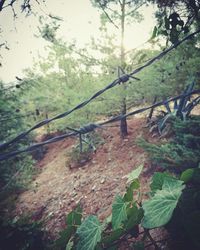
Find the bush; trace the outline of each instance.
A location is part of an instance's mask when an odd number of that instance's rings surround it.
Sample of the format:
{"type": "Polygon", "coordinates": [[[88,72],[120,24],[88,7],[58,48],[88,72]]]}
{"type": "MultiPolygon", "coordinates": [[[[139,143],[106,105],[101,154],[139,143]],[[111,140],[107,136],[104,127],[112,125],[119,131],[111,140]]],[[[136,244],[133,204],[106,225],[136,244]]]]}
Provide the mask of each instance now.
{"type": "Polygon", "coordinates": [[[162,142],[157,145],[152,144],[142,139],[138,140],[138,144],[146,150],[149,154],[150,158],[157,164],[162,167],[169,168],[179,173],[180,173],[185,169],[189,168],[187,167],[197,168],[200,162],[200,117],[193,117],[187,121],[183,121],[177,118],[172,122],[173,136],[170,141],[166,142],[162,142]]]}
{"type": "Polygon", "coordinates": [[[0,249],[3,250],[37,250],[44,250],[45,248],[44,239],[43,241],[44,233],[43,233],[40,228],[42,226],[38,223],[34,222],[32,223],[28,221],[28,218],[23,218],[16,222],[6,222],[0,221],[0,249]]]}

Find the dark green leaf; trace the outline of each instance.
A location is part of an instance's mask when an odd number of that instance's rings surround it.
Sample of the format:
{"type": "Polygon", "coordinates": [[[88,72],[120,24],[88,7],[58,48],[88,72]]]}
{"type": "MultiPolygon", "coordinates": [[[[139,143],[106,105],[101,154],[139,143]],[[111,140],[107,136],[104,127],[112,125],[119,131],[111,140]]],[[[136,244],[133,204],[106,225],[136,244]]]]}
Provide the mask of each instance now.
{"type": "Polygon", "coordinates": [[[180,180],[185,182],[185,183],[189,182],[192,178],[194,171],[195,170],[191,168],[189,169],[188,169],[183,172],[182,173],[180,179],[180,180]]]}
{"type": "Polygon", "coordinates": [[[81,224],[82,214],[82,210],[79,205],[75,210],[69,213],[66,219],[67,226],[68,225],[76,225],[76,226],[81,224]]]}
{"type": "Polygon", "coordinates": [[[140,187],[139,180],[137,179],[135,180],[131,183],[127,189],[125,194],[123,198],[124,201],[127,202],[133,201],[133,192],[134,190],[139,188],[140,187]]]}
{"type": "Polygon", "coordinates": [[[66,218],[67,228],[60,233],[60,237],[57,241],[56,239],[55,245],[61,249],[65,249],[67,244],[72,236],[73,235],[76,233],[77,227],[78,226],[81,224],[82,212],[82,210],[79,205],[75,210],[70,212],[67,216],[66,218]]]}
{"type": "Polygon", "coordinates": [[[144,214],[143,211],[143,209],[138,209],[136,205],[135,205],[131,208],[129,208],[127,212],[128,216],[128,220],[125,224],[125,227],[127,231],[134,227],[135,226],[139,224],[140,224],[144,214]]]}
{"type": "Polygon", "coordinates": [[[164,179],[168,176],[169,176],[168,174],[164,173],[156,172],[153,176],[152,181],[150,185],[151,191],[156,192],[157,190],[161,190],[163,185],[164,179]]]}

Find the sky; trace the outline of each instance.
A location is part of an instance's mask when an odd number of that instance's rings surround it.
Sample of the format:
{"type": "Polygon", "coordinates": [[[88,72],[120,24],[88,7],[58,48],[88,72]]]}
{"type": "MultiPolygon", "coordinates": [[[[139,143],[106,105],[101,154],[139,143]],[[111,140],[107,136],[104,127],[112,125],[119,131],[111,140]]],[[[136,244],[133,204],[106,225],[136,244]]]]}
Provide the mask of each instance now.
{"type": "MultiPolygon", "coordinates": [[[[11,8],[7,8],[0,13],[1,39],[0,41],[6,41],[10,50],[2,49],[0,50],[2,67],[0,67],[0,78],[6,83],[8,83],[16,80],[15,76],[23,77],[23,69],[32,67],[35,58],[36,59],[45,53],[45,46],[48,44],[41,38],[37,38],[39,21],[38,20],[39,15],[42,15],[50,21],[47,17],[50,14],[61,17],[64,21],[60,22],[61,25],[58,35],[65,41],[71,41],[75,38],[78,46],[83,48],[90,40],[92,36],[97,38],[100,37],[99,27],[100,25],[100,11],[99,11],[91,5],[90,0],[46,0],[46,4],[34,5],[33,10],[37,15],[33,14],[27,17],[19,12],[16,5],[15,9],[18,15],[18,17],[14,19],[11,8]]],[[[152,6],[141,9],[144,15],[144,20],[140,23],[134,23],[127,28],[125,43],[126,50],[130,50],[141,45],[150,38],[153,28],[155,25],[155,18],[153,18],[153,14],[154,10],[152,6]]],[[[118,32],[113,26],[110,32],[118,32]]]]}

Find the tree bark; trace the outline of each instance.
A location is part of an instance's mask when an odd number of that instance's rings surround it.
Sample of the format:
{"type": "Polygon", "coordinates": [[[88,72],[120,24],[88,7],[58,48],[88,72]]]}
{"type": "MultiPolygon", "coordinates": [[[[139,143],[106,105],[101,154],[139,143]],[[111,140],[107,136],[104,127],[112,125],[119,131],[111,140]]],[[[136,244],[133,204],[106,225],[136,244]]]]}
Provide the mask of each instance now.
{"type": "MultiPolygon", "coordinates": [[[[126,1],[124,0],[122,0],[121,4],[120,2],[121,8],[121,54],[120,58],[121,64],[121,68],[124,69],[125,59],[124,39],[125,25],[125,7],[126,1]]],[[[123,90],[122,92],[121,109],[121,113],[122,115],[126,114],[127,110],[126,105],[126,86],[124,85],[122,86],[123,90]]],[[[121,138],[123,138],[128,135],[127,123],[127,119],[125,118],[123,118],[120,123],[120,132],[121,138]]]]}

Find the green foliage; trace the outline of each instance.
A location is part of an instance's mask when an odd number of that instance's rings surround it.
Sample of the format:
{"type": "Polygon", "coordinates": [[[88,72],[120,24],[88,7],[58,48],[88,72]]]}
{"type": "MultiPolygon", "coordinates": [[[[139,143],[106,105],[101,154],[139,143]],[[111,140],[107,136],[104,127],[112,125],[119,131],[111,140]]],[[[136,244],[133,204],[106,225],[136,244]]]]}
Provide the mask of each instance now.
{"type": "MultiPolygon", "coordinates": [[[[2,143],[10,140],[14,138],[18,134],[22,132],[26,127],[26,123],[23,119],[23,111],[20,106],[22,106],[18,97],[20,96],[22,90],[15,89],[13,86],[13,89],[5,89],[2,82],[0,85],[0,118],[1,122],[0,141],[2,143]]],[[[25,188],[28,183],[31,179],[33,173],[34,173],[32,157],[28,156],[19,156],[13,160],[12,158],[5,161],[0,162],[0,186],[3,187],[1,193],[9,189],[12,190],[17,191],[17,189],[25,188]]],[[[9,151],[14,151],[19,149],[29,143],[31,139],[30,136],[25,139],[20,141],[20,143],[16,145],[14,144],[9,147],[9,151]]],[[[8,149],[6,150],[2,150],[2,153],[7,153],[8,149]]]]}
{"type": "MultiPolygon", "coordinates": [[[[163,181],[162,189],[161,190],[157,190],[151,199],[144,202],[142,206],[144,210],[144,217],[142,222],[142,226],[146,228],[153,228],[160,227],[168,223],[170,220],[172,216],[173,212],[176,207],[180,197],[184,188],[183,182],[172,178],[166,177],[164,177],[164,181],[162,176],[160,182],[162,182],[163,181]]],[[[157,177],[158,179],[158,174],[157,177]]]]}
{"type": "Polygon", "coordinates": [[[54,248],[60,250],[65,249],[67,244],[70,242],[71,238],[75,235],[77,228],[81,223],[82,215],[82,210],[79,205],[77,208],[68,214],[66,220],[67,227],[65,230],[61,231],[59,239],[55,241],[53,249],[54,248]]]}
{"type": "Polygon", "coordinates": [[[5,222],[1,221],[0,224],[0,241],[1,249],[4,250],[11,249],[22,250],[20,249],[29,250],[34,250],[36,249],[41,250],[45,250],[46,248],[45,246],[46,244],[43,238],[44,238],[44,233],[41,229],[41,225],[38,223],[33,222],[29,222],[27,219],[23,218],[16,222],[5,222]]]}
{"type": "Polygon", "coordinates": [[[184,181],[184,183],[187,183],[191,180],[194,173],[194,169],[189,168],[183,172],[182,173],[180,177],[180,180],[184,181]]]}
{"type": "Polygon", "coordinates": [[[162,190],[163,182],[164,184],[164,179],[168,176],[169,176],[168,174],[164,173],[157,172],[155,173],[154,174],[152,178],[152,181],[150,185],[151,190],[154,194],[157,190],[162,190]]]}
{"type": "Polygon", "coordinates": [[[136,169],[131,172],[131,173],[126,176],[128,178],[127,183],[129,183],[137,179],[138,179],[138,178],[140,175],[143,169],[143,165],[140,166],[136,169]]]}
{"type": "Polygon", "coordinates": [[[84,250],[94,250],[98,242],[100,242],[101,239],[102,227],[96,216],[91,215],[85,219],[79,228],[78,227],[77,233],[79,237],[79,241],[77,247],[77,249],[84,250]]]}
{"type": "Polygon", "coordinates": [[[163,36],[172,43],[176,43],[179,39],[179,38],[185,34],[186,34],[195,27],[199,28],[199,16],[200,6],[198,2],[199,1],[186,1],[188,0],[180,1],[171,1],[151,0],[147,0],[150,2],[157,3],[158,9],[156,13],[157,23],[156,30],[156,34],[152,37],[154,38],[159,35],[163,36]]]}
{"type": "Polygon", "coordinates": [[[139,140],[138,143],[141,146],[148,152],[151,159],[162,167],[169,168],[177,172],[181,172],[189,167],[193,168],[198,167],[200,160],[200,138],[199,134],[200,128],[200,121],[199,117],[193,117],[186,121],[182,121],[176,118],[172,124],[172,128],[174,132],[174,138],[169,142],[162,142],[156,145],[149,143],[142,139],[139,140]]]}
{"type": "Polygon", "coordinates": [[[123,222],[127,219],[126,206],[126,204],[121,196],[117,195],[115,198],[114,202],[112,206],[112,225],[114,230],[120,227],[122,223],[123,222]]]}

